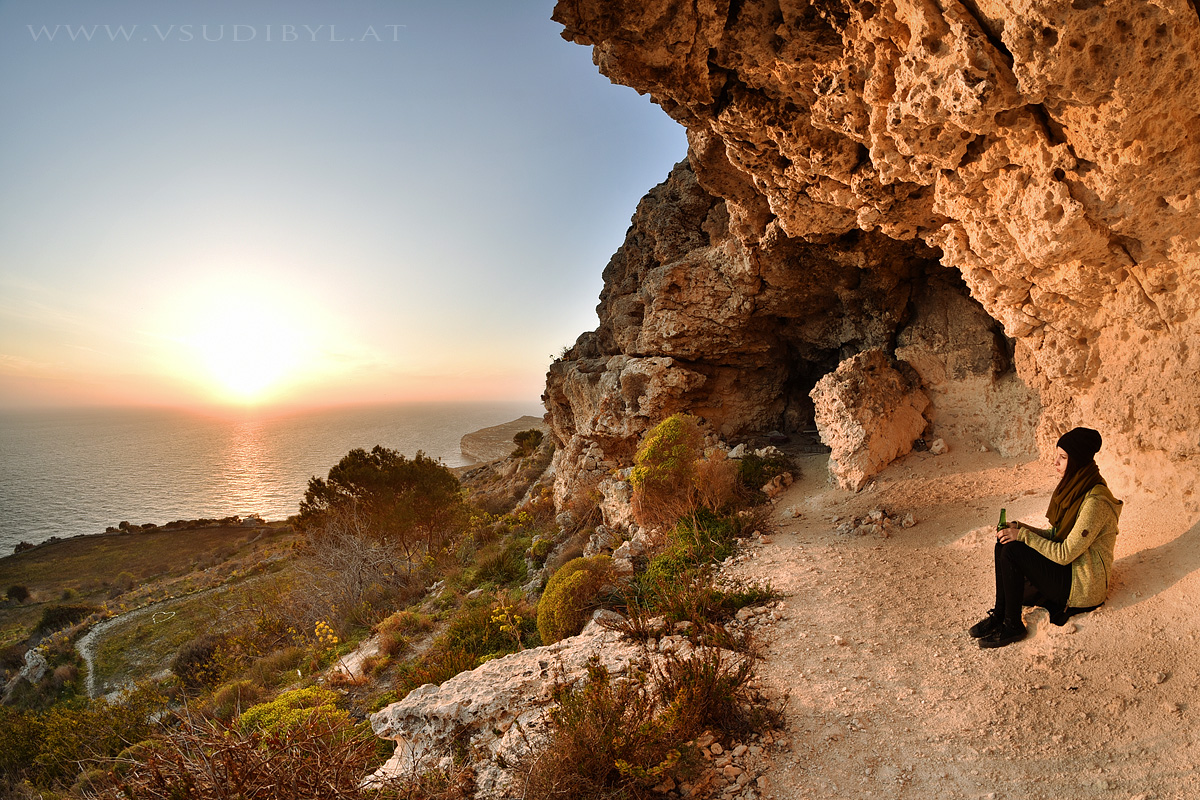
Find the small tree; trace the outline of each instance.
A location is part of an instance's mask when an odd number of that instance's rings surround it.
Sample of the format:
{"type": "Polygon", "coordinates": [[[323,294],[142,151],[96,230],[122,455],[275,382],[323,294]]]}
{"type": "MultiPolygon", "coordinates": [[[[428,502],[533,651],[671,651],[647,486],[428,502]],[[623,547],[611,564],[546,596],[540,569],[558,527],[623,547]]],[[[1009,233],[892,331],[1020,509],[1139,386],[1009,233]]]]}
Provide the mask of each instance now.
{"type": "Polygon", "coordinates": [[[513,442],[518,447],[511,453],[511,457],[523,458],[533,454],[541,444],[544,438],[543,431],[536,429],[530,429],[516,433],[513,438],[513,442]]]}
{"type": "Polygon", "coordinates": [[[318,617],[324,617],[336,608],[354,622],[368,625],[378,621],[378,601],[394,597],[405,590],[411,580],[414,567],[418,562],[422,541],[413,537],[382,537],[367,528],[365,520],[352,510],[326,514],[324,526],[309,529],[303,564],[308,575],[309,584],[319,598],[313,605],[318,617]]]}
{"type": "Polygon", "coordinates": [[[28,588],[22,585],[13,585],[7,588],[6,595],[7,599],[13,602],[21,604],[25,602],[29,599],[30,595],[28,588]]]}
{"type": "Polygon", "coordinates": [[[411,460],[396,451],[376,445],[369,453],[361,448],[353,449],[330,470],[327,479],[312,477],[300,506],[299,524],[311,529],[324,527],[332,515],[352,513],[362,520],[359,529],[373,536],[434,553],[442,546],[464,513],[465,507],[458,479],[447,467],[419,452],[411,460]]]}

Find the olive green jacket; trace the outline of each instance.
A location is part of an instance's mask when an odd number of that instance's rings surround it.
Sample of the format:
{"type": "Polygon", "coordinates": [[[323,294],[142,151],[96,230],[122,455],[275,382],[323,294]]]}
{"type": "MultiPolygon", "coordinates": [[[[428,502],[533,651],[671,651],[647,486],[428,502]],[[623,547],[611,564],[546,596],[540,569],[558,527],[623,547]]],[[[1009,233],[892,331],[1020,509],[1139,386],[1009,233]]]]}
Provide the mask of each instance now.
{"type": "Polygon", "coordinates": [[[1114,547],[1118,529],[1118,521],[1123,505],[1122,501],[1115,499],[1108,487],[1102,484],[1091,488],[1085,496],[1072,529],[1064,536],[1054,530],[1043,531],[1023,525],[1018,526],[1020,540],[1054,562],[1071,566],[1071,585],[1068,607],[1093,607],[1105,602],[1114,559],[1114,547]]]}

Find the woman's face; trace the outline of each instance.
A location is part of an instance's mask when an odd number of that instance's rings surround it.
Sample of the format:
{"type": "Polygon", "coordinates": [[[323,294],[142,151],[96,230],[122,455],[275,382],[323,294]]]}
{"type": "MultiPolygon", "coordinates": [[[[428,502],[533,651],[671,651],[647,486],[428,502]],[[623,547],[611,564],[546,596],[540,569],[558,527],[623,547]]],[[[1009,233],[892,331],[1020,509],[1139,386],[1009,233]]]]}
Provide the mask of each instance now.
{"type": "Polygon", "coordinates": [[[1061,448],[1056,448],[1056,455],[1054,464],[1056,472],[1060,477],[1064,475],[1068,462],[1068,454],[1061,448]]]}

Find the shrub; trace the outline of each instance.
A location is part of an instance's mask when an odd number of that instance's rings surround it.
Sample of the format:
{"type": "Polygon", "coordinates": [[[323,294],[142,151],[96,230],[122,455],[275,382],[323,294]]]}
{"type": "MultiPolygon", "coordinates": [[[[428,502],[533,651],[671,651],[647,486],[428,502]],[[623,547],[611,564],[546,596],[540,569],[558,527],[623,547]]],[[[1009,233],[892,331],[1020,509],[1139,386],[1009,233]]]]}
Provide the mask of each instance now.
{"type": "Polygon", "coordinates": [[[403,696],[413,689],[426,683],[439,684],[463,671],[475,668],[484,661],[536,644],[537,634],[533,609],[523,600],[512,602],[505,600],[502,595],[497,598],[484,598],[467,602],[451,620],[446,630],[417,663],[402,665],[398,671],[398,693],[403,696]]]}
{"type": "Polygon", "coordinates": [[[626,590],[625,597],[632,635],[646,639],[651,633],[644,624],[651,615],[660,616],[671,622],[690,620],[698,625],[697,639],[716,642],[737,649],[741,646],[718,625],[744,606],[764,603],[777,596],[771,585],[741,584],[717,586],[715,582],[715,564],[734,552],[736,521],[701,511],[694,518],[681,520],[673,532],[669,544],[651,559],[646,569],[626,590]]]}
{"type": "Polygon", "coordinates": [[[749,453],[738,462],[738,478],[743,488],[743,494],[758,502],[766,501],[766,497],[761,491],[761,487],[778,475],[795,469],[794,463],[788,456],[780,454],[764,457],[749,453]]]}
{"type": "Polygon", "coordinates": [[[13,708],[5,705],[0,705],[0,791],[8,783],[15,783],[28,776],[40,751],[44,736],[44,726],[39,716],[33,711],[13,708]]]}
{"type": "Polygon", "coordinates": [[[39,633],[53,632],[80,622],[101,609],[96,606],[84,604],[73,604],[71,605],[51,605],[43,609],[42,615],[37,627],[39,633]]]}
{"type": "Polygon", "coordinates": [[[719,516],[703,510],[693,517],[680,520],[672,532],[668,546],[651,558],[640,580],[644,586],[651,587],[687,575],[702,565],[721,561],[733,553],[737,527],[736,520],[719,516]]]}
{"type": "Polygon", "coordinates": [[[171,670],[180,680],[185,687],[192,688],[217,685],[228,671],[224,651],[226,642],[225,637],[213,634],[206,634],[188,641],[181,646],[171,664],[171,670]]]}
{"type": "Polygon", "coordinates": [[[146,738],[153,730],[149,719],[165,707],[165,698],[154,688],[142,687],[126,694],[120,703],[110,703],[103,699],[85,702],[60,703],[38,716],[41,737],[31,770],[33,782],[42,786],[71,781],[77,775],[81,763],[111,758],[133,743],[146,738]]]}
{"type": "Polygon", "coordinates": [[[247,678],[264,687],[270,687],[283,685],[299,677],[295,671],[309,656],[307,649],[297,646],[288,646],[263,656],[253,663],[245,673],[247,678]]]}
{"type": "Polygon", "coordinates": [[[397,695],[402,698],[414,689],[425,684],[440,684],[464,671],[473,669],[479,665],[478,656],[459,647],[431,649],[418,663],[404,665],[398,671],[397,695]]]}
{"type": "Polygon", "coordinates": [[[780,723],[779,712],[765,704],[750,684],[757,658],[757,653],[733,653],[726,649],[711,647],[698,647],[685,656],[668,652],[656,670],[654,684],[673,727],[681,738],[693,738],[706,730],[715,728],[737,737],[780,723]]]}
{"type": "Polygon", "coordinates": [[[537,629],[544,644],[549,644],[579,633],[593,610],[598,607],[596,599],[602,588],[611,580],[611,557],[604,555],[587,558],[578,558],[563,565],[549,580],[538,604],[537,611],[537,629]]]}
{"type": "Polygon", "coordinates": [[[408,638],[399,632],[393,631],[387,632],[380,632],[378,640],[379,653],[389,658],[394,658],[405,652],[410,647],[410,642],[408,638]]]}
{"type": "Polygon", "coordinates": [[[640,525],[648,526],[670,526],[683,516],[692,515],[701,508],[716,512],[733,500],[737,486],[737,465],[719,451],[704,455],[704,436],[699,419],[691,415],[675,414],[662,421],[646,435],[635,457],[630,479],[633,489],[633,509],[640,525]]]}
{"type": "Polygon", "coordinates": [[[405,610],[396,612],[378,624],[377,631],[384,632],[423,633],[432,630],[434,624],[432,618],[426,614],[405,610]]]}
{"type": "Polygon", "coordinates": [[[462,649],[479,657],[514,652],[519,649],[519,638],[524,637],[526,641],[534,637],[533,610],[523,600],[512,607],[515,612],[524,617],[524,624],[519,634],[502,630],[504,623],[497,617],[497,613],[506,603],[503,599],[488,598],[467,603],[451,621],[445,633],[439,638],[438,645],[462,649]]]}
{"type": "Polygon", "coordinates": [[[187,718],[137,756],[139,760],[127,769],[116,786],[99,795],[100,800],[226,800],[231,797],[279,800],[368,800],[391,800],[405,796],[392,787],[364,787],[359,784],[366,771],[377,761],[376,740],[364,726],[354,726],[346,716],[310,714],[283,734],[227,726],[214,722],[199,722],[187,718]]]}
{"type": "Polygon", "coordinates": [[[245,732],[255,731],[271,734],[287,734],[316,714],[329,719],[349,719],[348,713],[336,707],[339,696],[336,692],[312,686],[282,693],[274,700],[253,706],[243,712],[238,719],[238,727],[245,732]]]}
{"type": "Polygon", "coordinates": [[[537,429],[530,429],[516,433],[512,439],[517,448],[511,453],[511,457],[521,458],[526,457],[534,453],[543,441],[544,435],[542,431],[537,429]]]}
{"type": "Polygon", "coordinates": [[[519,770],[525,797],[597,800],[648,796],[652,787],[677,770],[681,755],[675,744],[681,741],[663,720],[656,716],[656,703],[643,675],[615,680],[594,656],[586,679],[579,688],[558,687],[554,695],[558,704],[550,713],[551,739],[544,751],[533,757],[527,769],[519,770]]]}
{"type": "Polygon", "coordinates": [[[548,556],[554,547],[554,543],[552,539],[539,537],[533,543],[529,549],[528,556],[536,565],[540,566],[544,564],[548,556]]]}
{"type": "Polygon", "coordinates": [[[513,536],[501,547],[490,548],[479,554],[472,575],[476,584],[491,583],[498,586],[515,585],[523,582],[527,579],[527,568],[524,557],[531,541],[529,537],[513,536]]]}
{"type": "Polygon", "coordinates": [[[206,706],[207,715],[226,722],[234,720],[245,710],[264,700],[265,690],[253,681],[243,679],[222,686],[214,692],[206,706]]]}
{"type": "Polygon", "coordinates": [[[6,598],[11,601],[18,603],[24,603],[29,599],[30,595],[28,588],[22,585],[11,585],[6,591],[6,598]]]}

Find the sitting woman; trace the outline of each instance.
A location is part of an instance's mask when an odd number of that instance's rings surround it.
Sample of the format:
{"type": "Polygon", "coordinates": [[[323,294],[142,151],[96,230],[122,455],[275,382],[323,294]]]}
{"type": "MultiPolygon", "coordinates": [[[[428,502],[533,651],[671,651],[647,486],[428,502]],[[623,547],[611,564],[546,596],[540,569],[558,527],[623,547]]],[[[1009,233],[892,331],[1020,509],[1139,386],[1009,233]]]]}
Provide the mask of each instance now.
{"type": "Polygon", "coordinates": [[[1027,631],[1021,619],[1023,604],[1044,605],[1051,613],[1051,621],[1061,626],[1073,614],[1092,610],[1106,601],[1122,502],[1113,498],[1093,459],[1102,442],[1099,432],[1086,428],[1074,428],[1058,439],[1055,466],[1061,478],[1052,495],[1046,515],[1052,526],[1048,531],[1013,522],[998,531],[995,549],[996,602],[986,617],[968,631],[985,648],[1001,647],[1025,638],[1027,631]]]}

